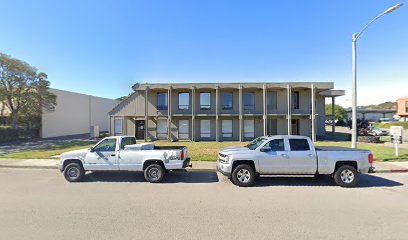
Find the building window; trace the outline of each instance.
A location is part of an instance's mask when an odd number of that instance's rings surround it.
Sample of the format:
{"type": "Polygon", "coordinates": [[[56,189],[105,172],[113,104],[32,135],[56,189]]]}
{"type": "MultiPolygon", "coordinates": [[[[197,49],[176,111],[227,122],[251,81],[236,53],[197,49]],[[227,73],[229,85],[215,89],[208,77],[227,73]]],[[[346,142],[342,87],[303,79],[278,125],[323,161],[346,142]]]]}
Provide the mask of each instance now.
{"type": "Polygon", "coordinates": [[[119,136],[123,134],[123,120],[121,119],[115,119],[114,122],[114,134],[115,136],[119,136]]]}
{"type": "Polygon", "coordinates": [[[200,95],[200,110],[210,110],[211,108],[211,93],[207,92],[201,92],[200,95]]]}
{"type": "Polygon", "coordinates": [[[189,93],[183,92],[184,93],[179,93],[178,95],[179,99],[179,103],[178,108],[180,110],[189,110],[189,93]]]}
{"type": "Polygon", "coordinates": [[[222,120],[222,137],[225,138],[232,138],[233,136],[233,129],[232,124],[233,126],[233,121],[231,120],[222,120]]]}
{"type": "Polygon", "coordinates": [[[291,122],[291,134],[293,135],[297,135],[301,134],[298,132],[300,132],[299,125],[299,119],[292,119],[291,122]]]}
{"type": "Polygon", "coordinates": [[[168,130],[167,125],[167,120],[165,119],[159,119],[158,121],[157,119],[157,124],[156,128],[157,134],[157,139],[167,139],[168,130]]]}
{"type": "Polygon", "coordinates": [[[179,139],[189,139],[189,120],[179,120],[179,139]]]}
{"type": "Polygon", "coordinates": [[[157,93],[157,110],[166,110],[168,109],[167,94],[168,93],[157,93]]]}
{"type": "Polygon", "coordinates": [[[254,110],[255,108],[255,100],[254,93],[252,92],[245,92],[243,95],[243,109],[246,110],[254,110]]]}
{"type": "Polygon", "coordinates": [[[406,101],[405,104],[405,112],[408,113],[408,101],[406,101]]]}
{"type": "Polygon", "coordinates": [[[277,108],[277,92],[268,92],[267,99],[267,106],[268,110],[276,110],[277,108]]]}
{"type": "Polygon", "coordinates": [[[222,101],[222,110],[232,110],[233,108],[233,93],[231,92],[223,92],[222,95],[221,99],[222,101]]]}
{"type": "Polygon", "coordinates": [[[210,120],[201,120],[200,125],[200,137],[203,138],[210,138],[211,136],[211,127],[210,120]]]}
{"type": "Polygon", "coordinates": [[[293,110],[294,109],[296,110],[299,109],[299,98],[300,94],[299,96],[299,91],[294,91],[292,97],[293,110]]]}
{"type": "Polygon", "coordinates": [[[247,138],[253,138],[255,135],[254,121],[253,119],[251,120],[244,120],[244,137],[247,138]]]}

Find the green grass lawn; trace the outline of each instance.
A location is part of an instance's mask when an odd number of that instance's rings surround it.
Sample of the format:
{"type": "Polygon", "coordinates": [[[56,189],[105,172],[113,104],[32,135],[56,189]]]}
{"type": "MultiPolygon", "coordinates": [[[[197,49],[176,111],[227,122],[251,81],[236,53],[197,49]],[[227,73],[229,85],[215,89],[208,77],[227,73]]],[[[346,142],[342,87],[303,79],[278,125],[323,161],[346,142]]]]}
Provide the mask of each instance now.
{"type": "Polygon", "coordinates": [[[48,147],[47,149],[37,150],[30,150],[13,153],[2,155],[0,155],[0,158],[4,158],[27,159],[49,159],[64,152],[81,149],[88,148],[94,145],[95,144],[89,141],[73,141],[71,142],[62,144],[54,146],[48,147]]]}
{"type": "MultiPolygon", "coordinates": [[[[217,161],[217,154],[220,149],[230,146],[242,146],[248,143],[246,142],[196,142],[182,141],[178,142],[159,141],[155,142],[157,146],[169,146],[182,145],[188,147],[190,157],[195,161],[217,161]]],[[[59,145],[40,150],[21,151],[21,152],[4,155],[0,155],[0,158],[32,159],[48,159],[67,151],[82,149],[90,147],[94,145],[88,141],[72,141],[72,142],[59,145]]],[[[362,149],[368,149],[374,154],[376,161],[408,161],[408,149],[400,149],[400,154],[399,158],[394,157],[394,147],[386,147],[379,144],[375,144],[359,143],[358,147],[362,149]]],[[[318,146],[333,146],[350,147],[350,142],[337,142],[324,141],[315,143],[318,146]]]]}

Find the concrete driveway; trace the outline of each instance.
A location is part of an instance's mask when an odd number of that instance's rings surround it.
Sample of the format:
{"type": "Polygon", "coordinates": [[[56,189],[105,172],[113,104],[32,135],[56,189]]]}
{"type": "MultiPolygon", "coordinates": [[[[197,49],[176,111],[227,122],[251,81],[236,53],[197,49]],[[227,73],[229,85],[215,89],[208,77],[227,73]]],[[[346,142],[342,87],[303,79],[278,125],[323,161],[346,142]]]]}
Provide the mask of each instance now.
{"type": "Polygon", "coordinates": [[[254,188],[241,188],[234,186],[224,177],[212,172],[174,172],[169,174],[162,184],[151,184],[144,181],[141,173],[88,173],[83,183],[67,183],[57,170],[12,169],[0,169],[0,230],[2,238],[7,239],[177,239],[405,239],[408,234],[408,174],[387,174],[363,175],[358,188],[348,189],[335,186],[330,178],[296,177],[273,177],[260,179],[254,188]]]}

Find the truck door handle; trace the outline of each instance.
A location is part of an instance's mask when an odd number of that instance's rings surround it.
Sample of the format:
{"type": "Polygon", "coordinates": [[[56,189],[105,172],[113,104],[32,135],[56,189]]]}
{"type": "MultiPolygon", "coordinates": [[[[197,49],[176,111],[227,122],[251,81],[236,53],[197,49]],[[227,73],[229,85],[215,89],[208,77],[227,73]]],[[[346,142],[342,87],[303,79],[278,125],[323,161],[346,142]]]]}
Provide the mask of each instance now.
{"type": "Polygon", "coordinates": [[[308,154],[308,157],[313,157],[313,154],[308,154]]]}
{"type": "Polygon", "coordinates": [[[112,154],[109,156],[116,156],[116,154],[112,154]]]}
{"type": "Polygon", "coordinates": [[[281,154],[281,156],[287,158],[289,156],[286,154],[281,154]]]}

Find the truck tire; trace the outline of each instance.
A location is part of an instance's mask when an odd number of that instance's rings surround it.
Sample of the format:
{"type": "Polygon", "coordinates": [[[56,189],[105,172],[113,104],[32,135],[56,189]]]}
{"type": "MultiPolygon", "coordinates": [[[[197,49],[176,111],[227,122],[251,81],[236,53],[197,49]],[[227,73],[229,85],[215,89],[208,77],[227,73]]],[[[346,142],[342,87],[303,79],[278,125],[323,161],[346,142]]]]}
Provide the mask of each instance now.
{"type": "Polygon", "coordinates": [[[144,176],[145,180],[151,183],[156,183],[161,182],[165,174],[165,171],[161,165],[155,164],[150,164],[144,171],[144,176]]]}
{"type": "Polygon", "coordinates": [[[234,170],[231,177],[232,182],[236,185],[242,187],[248,187],[252,185],[255,179],[255,174],[254,169],[250,166],[246,164],[240,164],[242,165],[238,165],[234,170]]]}
{"type": "Polygon", "coordinates": [[[344,165],[340,167],[339,167],[335,173],[334,174],[334,180],[336,184],[342,187],[355,187],[358,181],[358,174],[356,170],[353,166],[348,165],[344,165]]]}
{"type": "Polygon", "coordinates": [[[70,182],[79,182],[82,178],[84,176],[85,172],[84,168],[78,163],[69,163],[64,169],[63,173],[66,180],[70,182]]]}

